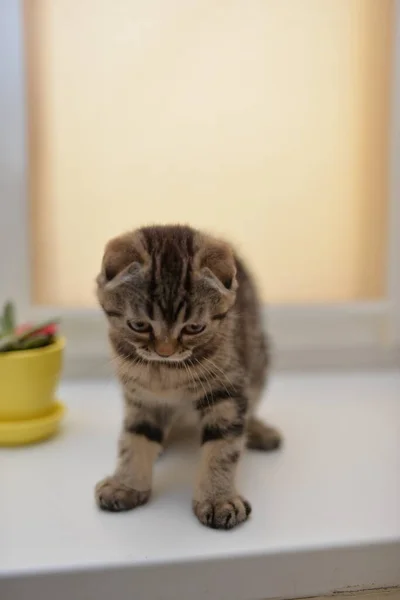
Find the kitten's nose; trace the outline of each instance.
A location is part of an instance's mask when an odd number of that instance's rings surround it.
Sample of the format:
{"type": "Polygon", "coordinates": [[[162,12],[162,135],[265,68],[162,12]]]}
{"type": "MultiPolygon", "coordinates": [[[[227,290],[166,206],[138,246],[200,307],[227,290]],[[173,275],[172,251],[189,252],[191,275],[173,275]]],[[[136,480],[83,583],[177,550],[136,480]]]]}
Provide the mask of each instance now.
{"type": "Polygon", "coordinates": [[[163,357],[168,357],[175,353],[176,349],[176,345],[177,344],[172,341],[166,340],[168,341],[156,341],[155,344],[155,350],[157,354],[163,357]]]}

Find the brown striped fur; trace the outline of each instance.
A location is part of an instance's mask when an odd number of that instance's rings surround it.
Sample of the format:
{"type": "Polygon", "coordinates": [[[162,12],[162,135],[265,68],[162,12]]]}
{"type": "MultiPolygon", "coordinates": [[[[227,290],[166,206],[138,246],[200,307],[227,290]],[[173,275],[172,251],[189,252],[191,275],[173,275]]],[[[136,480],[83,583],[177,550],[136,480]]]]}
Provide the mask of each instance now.
{"type": "Polygon", "coordinates": [[[246,520],[251,512],[250,504],[235,490],[235,473],[244,445],[258,450],[273,450],[280,445],[280,435],[275,429],[259,421],[254,414],[266,377],[268,362],[267,344],[262,328],[259,303],[252,278],[229,244],[186,226],[158,226],[139,229],[111,240],[106,247],[101,272],[97,280],[99,301],[109,321],[109,335],[117,373],[124,390],[125,417],[120,438],[118,463],[114,474],[96,485],[96,499],[102,509],[115,511],[131,509],[146,502],[151,494],[153,463],[174,426],[187,414],[193,417],[201,434],[201,455],[194,493],[193,508],[198,519],[208,527],[229,529],[246,520]]]}

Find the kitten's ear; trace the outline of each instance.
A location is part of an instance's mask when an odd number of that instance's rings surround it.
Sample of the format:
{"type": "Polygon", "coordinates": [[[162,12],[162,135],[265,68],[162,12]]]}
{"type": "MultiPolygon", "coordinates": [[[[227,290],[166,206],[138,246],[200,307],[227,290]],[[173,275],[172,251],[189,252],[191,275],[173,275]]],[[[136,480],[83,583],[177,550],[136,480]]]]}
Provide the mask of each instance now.
{"type": "Polygon", "coordinates": [[[204,273],[211,272],[211,274],[219,280],[226,290],[235,291],[237,287],[236,274],[236,265],[233,251],[229,244],[211,237],[202,235],[199,241],[199,251],[197,257],[197,268],[204,273]]]}
{"type": "Polygon", "coordinates": [[[103,258],[101,272],[97,279],[98,284],[106,284],[110,282],[114,279],[128,267],[136,263],[136,267],[143,265],[146,260],[146,252],[139,232],[133,231],[122,235],[112,239],[107,243],[103,258]]]}

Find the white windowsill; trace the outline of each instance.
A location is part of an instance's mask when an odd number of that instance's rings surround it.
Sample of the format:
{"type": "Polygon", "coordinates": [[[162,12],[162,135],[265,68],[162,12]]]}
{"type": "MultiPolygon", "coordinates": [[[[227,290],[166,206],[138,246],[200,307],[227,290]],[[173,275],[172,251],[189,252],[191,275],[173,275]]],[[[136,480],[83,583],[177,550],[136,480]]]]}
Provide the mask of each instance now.
{"type": "Polygon", "coordinates": [[[15,598],[120,600],[130,597],[140,600],[245,600],[259,598],[313,596],[347,588],[368,588],[400,585],[400,373],[372,374],[283,374],[273,377],[261,413],[284,431],[286,442],[282,451],[271,455],[247,453],[239,474],[239,488],[253,504],[252,520],[232,532],[211,531],[199,525],[190,511],[191,483],[196,462],[196,450],[183,446],[171,449],[157,462],[153,501],[147,506],[126,514],[99,513],[93,502],[93,483],[113,469],[121,402],[114,382],[84,382],[63,384],[60,396],[70,409],[61,434],[45,444],[19,449],[0,449],[0,597],[4,600],[15,598]]]}

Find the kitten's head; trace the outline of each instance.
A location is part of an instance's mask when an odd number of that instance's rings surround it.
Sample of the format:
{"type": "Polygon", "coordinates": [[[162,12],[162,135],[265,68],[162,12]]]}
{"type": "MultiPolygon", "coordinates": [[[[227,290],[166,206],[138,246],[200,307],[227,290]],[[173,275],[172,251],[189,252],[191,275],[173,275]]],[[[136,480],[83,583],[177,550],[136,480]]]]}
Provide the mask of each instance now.
{"type": "Polygon", "coordinates": [[[198,358],[205,356],[215,337],[221,334],[225,317],[235,301],[237,284],[235,259],[231,248],[226,243],[184,226],[158,226],[139,229],[112,239],[106,246],[101,272],[97,279],[97,293],[99,301],[109,321],[112,339],[122,341],[125,347],[129,346],[142,360],[175,363],[198,358]]]}

